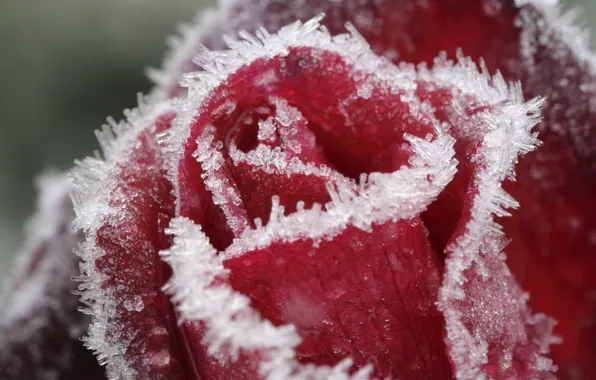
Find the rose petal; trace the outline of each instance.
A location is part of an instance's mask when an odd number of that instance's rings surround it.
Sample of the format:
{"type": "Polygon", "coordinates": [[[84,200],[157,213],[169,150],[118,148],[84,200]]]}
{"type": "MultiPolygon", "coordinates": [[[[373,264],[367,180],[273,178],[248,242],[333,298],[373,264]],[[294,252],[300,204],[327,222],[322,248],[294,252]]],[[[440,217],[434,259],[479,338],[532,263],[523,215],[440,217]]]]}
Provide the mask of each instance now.
{"type": "Polygon", "coordinates": [[[186,358],[184,337],[179,334],[173,309],[168,298],[160,291],[171,271],[159,260],[158,251],[169,246],[170,242],[163,233],[173,214],[174,204],[171,194],[171,186],[165,176],[156,136],[169,127],[174,114],[169,105],[157,103],[151,106],[141,104],[140,109],[128,112],[128,123],[108,125],[99,138],[103,147],[105,160],[87,158],[75,173],[76,178],[74,198],[77,215],[76,225],[86,232],[87,240],[78,253],[83,259],[82,269],[84,282],[81,286],[83,302],[87,303],[93,319],[86,340],[87,345],[97,353],[100,362],[107,364],[107,373],[109,378],[130,379],[148,378],[155,379],[194,379],[194,367],[186,358]]]}
{"type": "MultiPolygon", "coordinates": [[[[169,287],[183,319],[189,323],[204,325],[204,330],[193,342],[203,342],[209,347],[198,351],[207,353],[211,360],[196,360],[200,375],[212,374],[216,378],[229,378],[232,369],[235,376],[253,376],[257,371],[264,379],[284,374],[293,378],[326,378],[335,372],[339,378],[347,378],[351,363],[344,360],[333,367],[305,365],[296,361],[294,351],[300,340],[293,326],[274,327],[268,319],[264,321],[250,305],[249,298],[231,288],[229,274],[222,263],[226,255],[236,256],[278,243],[291,243],[298,249],[297,242],[310,239],[318,241],[340,235],[345,239],[347,228],[363,231],[374,221],[382,224],[393,218],[400,220],[414,217],[440,191],[442,178],[436,174],[452,171],[453,165],[447,153],[451,143],[447,140],[430,143],[413,140],[421,157],[420,167],[402,169],[393,173],[371,175],[368,185],[364,185],[362,196],[355,196],[349,187],[339,188],[325,212],[316,207],[284,216],[279,203],[274,203],[268,225],[247,231],[226,250],[223,255],[219,255],[197,225],[186,219],[181,218],[173,220],[171,233],[176,237],[174,247],[162,253],[175,272],[169,287]],[[436,178],[440,183],[428,183],[428,178],[436,178]],[[420,194],[426,194],[422,200],[420,194]]],[[[349,378],[368,378],[369,367],[365,367],[349,378]]],[[[436,258],[427,256],[424,261],[432,274],[436,258]]],[[[433,323],[431,311],[428,324],[440,329],[440,320],[433,323]]],[[[382,228],[389,239],[391,228],[382,228]]],[[[442,349],[428,355],[443,355],[442,349]]],[[[429,351],[436,349],[432,344],[440,344],[434,339],[429,351]]],[[[431,309],[427,299],[421,303],[431,309]]],[[[430,279],[419,277],[414,282],[430,279]]],[[[420,313],[417,303],[415,313],[420,313]]],[[[413,251],[414,258],[420,253],[413,251]]]]}
{"type": "Polygon", "coordinates": [[[328,167],[334,167],[325,156],[321,148],[317,143],[315,134],[309,128],[308,122],[297,108],[289,106],[283,99],[273,99],[275,113],[264,121],[259,121],[259,130],[257,136],[259,140],[268,135],[269,142],[264,142],[251,149],[242,150],[237,148],[235,142],[228,146],[232,175],[250,219],[260,218],[260,223],[268,223],[272,196],[278,196],[287,213],[295,212],[299,203],[301,208],[311,208],[315,203],[324,204],[330,200],[326,187],[328,183],[342,183],[354,186],[341,175],[328,167]]]}
{"type": "Polygon", "coordinates": [[[562,338],[562,345],[552,347],[563,379],[588,379],[596,377],[596,348],[593,343],[596,338],[596,280],[592,274],[596,269],[596,200],[593,195],[596,191],[596,130],[594,126],[596,93],[595,60],[583,38],[584,32],[571,25],[572,18],[561,18],[558,11],[544,2],[534,1],[519,10],[522,26],[520,34],[518,59],[521,67],[512,74],[522,78],[527,94],[543,93],[548,99],[544,122],[540,127],[540,138],[544,143],[542,148],[522,162],[518,171],[519,183],[510,190],[523,206],[503,227],[514,240],[507,251],[511,269],[524,287],[531,294],[530,303],[534,309],[553,315],[559,322],[554,332],[562,338]]]}
{"type": "MultiPolygon", "coordinates": [[[[196,201],[197,194],[212,193],[216,205],[222,209],[227,223],[236,237],[250,224],[249,219],[263,216],[262,210],[251,217],[240,206],[242,194],[237,187],[247,181],[233,182],[234,174],[239,177],[239,169],[234,166],[225,150],[231,135],[248,134],[236,130],[240,127],[253,130],[253,141],[257,140],[257,120],[252,120],[252,124],[243,122],[244,118],[263,107],[268,107],[272,96],[287,99],[294,104],[309,122],[309,128],[316,140],[317,147],[310,147],[310,154],[299,159],[312,157],[319,162],[323,153],[330,165],[349,177],[358,178],[359,174],[375,171],[391,172],[407,162],[412,153],[401,146],[405,144],[404,130],[413,135],[423,137],[435,133],[432,120],[423,113],[410,114],[410,108],[417,106],[415,98],[405,92],[405,85],[388,86],[384,81],[391,77],[391,83],[412,83],[413,70],[400,70],[370,53],[366,45],[339,41],[331,43],[330,37],[301,39],[310,37],[307,31],[314,27],[311,22],[300,31],[296,24],[286,27],[283,36],[271,36],[273,47],[253,46],[251,41],[230,42],[236,49],[228,53],[206,52],[198,58],[214,66],[207,69],[218,74],[197,73],[198,86],[190,77],[191,94],[180,110],[178,118],[168,140],[173,155],[171,177],[176,186],[179,215],[189,217],[205,227],[205,232],[219,249],[226,248],[221,246],[221,232],[202,222],[207,219],[201,203],[196,201]],[[296,46],[288,46],[289,51],[275,54],[276,44],[292,44],[296,46]],[[369,79],[371,88],[359,89],[358,84],[368,85],[369,79]],[[351,79],[354,74],[365,76],[357,80],[351,79]],[[225,76],[221,70],[227,70],[231,75],[225,76]],[[239,66],[245,61],[250,61],[250,65],[239,66]],[[373,75],[375,69],[384,75],[373,75]],[[336,70],[327,70],[332,65],[336,70]]],[[[287,198],[286,207],[293,208],[298,195],[320,201],[327,201],[326,195],[310,191],[287,198]]],[[[239,146],[251,145],[245,136],[239,146]]],[[[250,198],[259,189],[251,189],[250,198]]]]}
{"type": "Polygon", "coordinates": [[[93,356],[79,340],[89,322],[88,317],[78,312],[78,297],[72,294],[75,287],[70,278],[78,273],[77,258],[73,252],[82,237],[72,232],[71,222],[74,218],[71,202],[68,193],[71,188],[71,182],[64,174],[47,173],[39,179],[40,192],[39,209],[28,227],[28,243],[19,257],[20,261],[3,297],[0,315],[0,378],[8,380],[52,378],[71,379],[104,379],[105,375],[93,356]]]}
{"type": "MultiPolygon", "coordinates": [[[[446,243],[446,269],[438,304],[446,319],[448,344],[457,379],[472,379],[484,376],[497,379],[512,378],[552,378],[555,368],[545,355],[552,340],[550,332],[553,323],[542,315],[533,315],[525,303],[527,299],[506,265],[501,251],[507,241],[493,218],[508,215],[506,209],[518,205],[501,187],[504,180],[513,174],[513,167],[519,156],[532,150],[536,141],[530,131],[538,120],[539,99],[524,104],[521,98],[521,90],[516,86],[507,87],[500,75],[490,78],[486,73],[478,74],[473,63],[464,59],[455,67],[439,59],[431,71],[421,71],[420,96],[428,98],[441,116],[453,126],[451,132],[458,142],[456,146],[457,157],[470,157],[462,162],[464,177],[469,176],[468,182],[456,181],[447,189],[461,207],[457,223],[454,233],[446,243]],[[456,188],[464,183],[463,189],[456,188]]],[[[446,201],[433,203],[425,217],[431,234],[438,224],[431,221],[443,212],[446,201]]],[[[447,212],[454,212],[453,205],[448,205],[447,212]]]]}
{"type": "Polygon", "coordinates": [[[301,208],[311,208],[315,203],[322,204],[327,203],[330,199],[327,189],[326,184],[340,182],[349,183],[342,177],[324,167],[320,168],[313,165],[308,166],[297,160],[293,161],[288,160],[285,154],[268,149],[261,145],[257,150],[252,151],[247,155],[236,153],[234,158],[234,181],[238,187],[245,207],[251,219],[259,218],[262,223],[267,224],[271,207],[271,198],[279,195],[281,204],[283,204],[287,213],[296,212],[299,202],[301,208]]]}
{"type": "Polygon", "coordinates": [[[232,289],[227,283],[227,273],[209,240],[198,225],[185,218],[172,219],[170,234],[175,236],[173,248],[161,252],[165,259],[172,267],[175,272],[167,289],[173,293],[185,323],[185,330],[195,357],[200,376],[211,379],[262,378],[322,379],[331,378],[341,380],[347,379],[362,380],[369,379],[370,369],[363,370],[349,377],[346,372],[352,363],[348,360],[333,367],[300,365],[295,359],[293,349],[301,340],[292,326],[275,327],[268,321],[262,320],[256,311],[250,307],[248,298],[232,289]]]}
{"type": "Polygon", "coordinates": [[[369,232],[349,225],[336,236],[316,243],[309,239],[294,242],[274,241],[269,245],[225,260],[224,267],[230,271],[229,281],[232,288],[250,297],[252,306],[259,310],[262,316],[276,325],[293,324],[303,341],[295,350],[299,362],[332,365],[347,357],[353,358],[356,369],[371,363],[377,377],[450,379],[451,371],[443,343],[443,318],[434,305],[440,283],[442,265],[428,244],[425,229],[417,218],[409,221],[391,222],[372,226],[369,232]]]}
{"type": "MultiPolygon", "coordinates": [[[[466,55],[483,59],[490,70],[500,70],[507,80],[517,79],[521,81],[524,94],[529,97],[542,96],[546,98],[544,121],[538,128],[543,145],[540,149],[523,159],[517,169],[518,181],[506,187],[522,206],[512,217],[501,221],[512,243],[506,250],[511,269],[523,288],[531,294],[529,304],[536,310],[553,316],[559,322],[554,332],[562,338],[562,344],[553,346],[553,354],[560,368],[562,378],[577,379],[596,377],[596,369],[592,359],[596,354],[593,344],[596,302],[593,296],[596,284],[591,274],[596,268],[594,236],[596,229],[596,202],[592,196],[595,192],[596,132],[593,122],[595,90],[594,59],[584,38],[585,33],[573,25],[575,21],[572,13],[562,16],[555,3],[542,0],[511,2],[470,1],[458,2],[432,0],[427,8],[411,4],[410,14],[396,19],[389,16],[382,16],[386,28],[404,32],[394,34],[394,39],[376,44],[377,39],[364,28],[362,32],[374,45],[399,51],[399,59],[412,62],[429,61],[436,51],[445,50],[451,54],[458,48],[462,48],[466,55]]],[[[390,15],[386,7],[381,15],[390,15]]],[[[382,36],[392,35],[382,32],[382,36]]]]}

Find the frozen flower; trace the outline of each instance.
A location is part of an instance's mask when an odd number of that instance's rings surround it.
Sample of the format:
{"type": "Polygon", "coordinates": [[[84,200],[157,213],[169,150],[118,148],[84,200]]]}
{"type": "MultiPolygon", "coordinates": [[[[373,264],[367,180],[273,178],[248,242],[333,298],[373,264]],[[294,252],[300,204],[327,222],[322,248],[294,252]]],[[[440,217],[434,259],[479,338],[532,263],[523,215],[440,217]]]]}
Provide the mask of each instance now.
{"type": "Polygon", "coordinates": [[[85,340],[113,379],[293,379],[452,378],[587,379],[593,377],[594,298],[594,195],[593,60],[575,27],[547,0],[272,1],[227,1],[185,29],[161,71],[151,72],[158,86],[122,123],[111,122],[99,135],[104,158],[88,158],[74,171],[76,224],[87,237],[81,248],[83,282],[79,289],[93,319],[85,340]]]}

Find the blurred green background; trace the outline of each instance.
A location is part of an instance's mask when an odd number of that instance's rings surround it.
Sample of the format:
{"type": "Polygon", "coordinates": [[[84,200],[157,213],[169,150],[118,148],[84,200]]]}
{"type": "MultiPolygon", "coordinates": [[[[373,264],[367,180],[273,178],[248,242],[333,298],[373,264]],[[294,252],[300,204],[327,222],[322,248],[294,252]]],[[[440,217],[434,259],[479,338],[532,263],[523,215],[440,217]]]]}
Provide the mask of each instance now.
{"type": "MultiPolygon", "coordinates": [[[[158,67],[166,49],[165,40],[168,35],[174,34],[177,23],[190,21],[200,7],[212,4],[215,0],[0,0],[0,271],[0,279],[8,272],[13,256],[21,244],[23,221],[32,213],[35,202],[34,176],[47,168],[67,169],[72,166],[73,160],[89,154],[97,147],[93,131],[103,124],[108,115],[121,119],[122,109],[136,106],[136,92],[147,92],[152,86],[143,73],[146,67],[158,67]]],[[[596,0],[567,0],[566,7],[583,5],[587,25],[590,18],[596,26],[596,0]]]]}
{"type": "Polygon", "coordinates": [[[73,165],[73,160],[91,154],[97,145],[93,131],[101,126],[109,115],[121,120],[123,109],[136,106],[136,93],[150,91],[151,84],[143,72],[146,67],[159,67],[166,48],[166,37],[175,33],[178,23],[191,21],[201,6],[214,3],[214,0],[0,0],[0,279],[8,272],[13,255],[21,245],[23,223],[35,207],[36,190],[32,179],[46,168],[67,169],[73,165]]]}

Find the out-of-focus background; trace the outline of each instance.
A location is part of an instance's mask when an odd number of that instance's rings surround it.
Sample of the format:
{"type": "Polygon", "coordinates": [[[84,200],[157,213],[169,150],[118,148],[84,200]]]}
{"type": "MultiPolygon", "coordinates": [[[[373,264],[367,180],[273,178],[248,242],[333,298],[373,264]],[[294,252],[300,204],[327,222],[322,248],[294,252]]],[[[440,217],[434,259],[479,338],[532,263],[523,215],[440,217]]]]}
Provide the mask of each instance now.
{"type": "MultiPolygon", "coordinates": [[[[33,211],[36,193],[32,179],[46,168],[67,169],[72,166],[74,158],[81,158],[91,153],[97,146],[93,132],[103,124],[108,115],[121,119],[122,109],[136,106],[136,92],[147,92],[152,86],[144,74],[145,67],[158,67],[165,52],[165,37],[175,33],[176,25],[193,19],[199,8],[213,4],[216,0],[110,0],[94,1],[72,0],[0,0],[0,280],[7,274],[12,260],[22,242],[24,221],[33,211]]],[[[586,25],[591,19],[596,28],[596,0],[566,0],[565,6],[583,6],[586,25]]]]}
{"type": "Polygon", "coordinates": [[[33,180],[35,176],[47,168],[67,169],[73,166],[73,160],[93,153],[98,146],[93,131],[103,125],[108,115],[121,120],[123,109],[136,106],[136,93],[150,91],[151,85],[144,72],[147,67],[159,67],[165,51],[167,36],[175,34],[178,23],[191,21],[200,8],[214,4],[216,0],[0,0],[0,289],[2,279],[8,272],[14,255],[22,244],[24,222],[35,209],[36,191],[33,180]]]}

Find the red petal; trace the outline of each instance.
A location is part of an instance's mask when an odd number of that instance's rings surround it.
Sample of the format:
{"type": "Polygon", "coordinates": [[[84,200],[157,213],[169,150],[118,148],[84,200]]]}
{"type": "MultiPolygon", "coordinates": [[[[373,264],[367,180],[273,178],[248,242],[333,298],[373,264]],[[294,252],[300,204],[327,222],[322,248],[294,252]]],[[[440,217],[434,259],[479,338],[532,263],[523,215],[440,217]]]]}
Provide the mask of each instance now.
{"type": "MultiPolygon", "coordinates": [[[[552,315],[558,322],[554,333],[562,338],[562,344],[553,346],[553,355],[560,368],[560,377],[566,379],[586,379],[596,377],[595,357],[596,321],[596,280],[592,274],[596,269],[596,201],[593,196],[596,192],[596,129],[593,122],[595,115],[593,104],[595,96],[594,58],[584,41],[578,41],[583,33],[559,15],[559,10],[545,1],[534,0],[519,8],[506,2],[495,3],[475,1],[459,2],[460,9],[449,1],[431,1],[432,12],[421,8],[402,23],[404,32],[399,38],[406,41],[387,42],[380,45],[395,47],[400,53],[400,59],[416,62],[431,59],[435,51],[444,50],[450,53],[461,47],[466,55],[484,59],[489,69],[502,71],[507,80],[521,80],[525,96],[530,97],[540,95],[546,98],[544,121],[538,128],[543,146],[522,160],[517,169],[517,182],[508,185],[507,190],[520,202],[521,208],[501,222],[512,242],[506,250],[511,271],[530,296],[529,304],[534,310],[552,315]]],[[[394,30],[399,30],[394,21],[386,24],[394,30]]]]}
{"type": "MultiPolygon", "coordinates": [[[[211,379],[255,379],[271,377],[303,379],[324,379],[332,377],[339,379],[347,379],[345,372],[350,363],[344,363],[333,368],[320,366],[316,367],[300,366],[293,357],[292,347],[300,341],[292,326],[275,327],[268,321],[263,321],[260,317],[249,305],[249,300],[244,296],[232,290],[227,284],[227,273],[221,264],[221,260],[200,227],[184,217],[172,220],[170,233],[175,236],[175,244],[171,249],[162,252],[164,258],[172,267],[175,273],[169,285],[182,314],[189,321],[184,324],[184,330],[195,358],[200,377],[211,379]]],[[[365,371],[359,379],[369,379],[365,371]]]]}
{"type": "MultiPolygon", "coordinates": [[[[546,1],[532,0],[519,7],[507,2],[474,1],[458,2],[435,0],[426,8],[412,6],[412,13],[406,17],[398,6],[393,14],[399,14],[401,23],[390,16],[382,16],[387,27],[404,33],[394,33],[394,40],[381,41],[377,47],[393,47],[400,53],[399,59],[413,62],[428,61],[441,49],[451,53],[461,47],[465,54],[484,59],[490,70],[501,70],[507,80],[521,80],[525,96],[546,96],[544,122],[538,127],[543,146],[523,159],[517,169],[517,181],[507,186],[508,191],[520,202],[522,208],[501,222],[512,242],[506,250],[511,269],[523,288],[530,293],[530,304],[534,310],[552,315],[558,322],[555,333],[563,338],[562,345],[553,345],[553,352],[562,378],[577,379],[596,377],[593,359],[596,355],[596,348],[592,343],[596,337],[596,301],[593,295],[596,290],[596,281],[591,274],[596,270],[596,246],[594,236],[596,232],[596,201],[593,196],[596,191],[596,149],[596,129],[594,125],[594,59],[585,41],[581,41],[582,32],[559,14],[559,10],[546,1]]],[[[391,15],[386,8],[382,15],[391,15]]],[[[377,39],[373,36],[371,40],[375,46],[377,39]]],[[[382,32],[381,37],[392,34],[382,32]]],[[[368,37],[366,27],[363,33],[368,37]]]]}
{"type": "Polygon", "coordinates": [[[284,155],[279,155],[263,147],[247,157],[242,157],[236,161],[233,170],[233,178],[239,190],[245,208],[251,219],[259,218],[263,224],[268,222],[271,206],[271,200],[273,196],[279,196],[281,204],[283,204],[287,213],[296,212],[298,203],[301,202],[301,207],[311,208],[315,203],[322,204],[327,203],[330,199],[327,190],[326,185],[338,180],[338,175],[330,170],[313,167],[308,168],[299,161],[288,161],[284,155]],[[255,160],[250,159],[255,156],[259,157],[255,160]],[[265,163],[261,164],[262,159],[265,163]]]}
{"type": "MultiPolygon", "coordinates": [[[[320,181],[309,174],[297,173],[271,177],[264,169],[249,168],[241,161],[236,168],[226,152],[220,150],[227,147],[230,136],[241,135],[238,145],[250,147],[256,139],[258,120],[252,119],[252,124],[243,122],[245,117],[268,105],[271,95],[283,98],[296,105],[309,123],[308,127],[318,146],[305,146],[305,155],[300,154],[300,160],[313,158],[315,163],[327,163],[345,175],[356,178],[362,173],[392,171],[406,163],[411,154],[409,150],[401,148],[404,143],[403,128],[416,137],[435,133],[431,120],[424,116],[413,116],[409,114],[410,105],[402,97],[403,91],[391,92],[373,79],[369,94],[365,97],[358,96],[358,82],[351,79],[352,64],[346,64],[340,55],[330,51],[298,46],[290,48],[290,54],[269,59],[258,59],[232,73],[208,97],[199,99],[189,98],[186,112],[192,112],[191,106],[197,107],[196,116],[191,125],[181,124],[178,131],[172,131],[174,145],[183,144],[182,160],[174,170],[177,186],[180,215],[191,218],[203,226],[216,247],[221,248],[221,232],[204,223],[206,213],[195,200],[197,194],[206,194],[206,189],[213,195],[216,204],[224,210],[225,218],[237,238],[254,217],[266,218],[271,195],[279,194],[288,210],[294,210],[297,201],[324,203],[328,198],[324,191],[324,181],[320,181]],[[253,139],[248,138],[248,132],[238,132],[238,128],[250,129],[253,133],[253,139]],[[244,198],[246,213],[239,205],[238,200],[244,198]],[[331,66],[336,67],[334,72],[325,69],[331,66]]],[[[303,131],[301,145],[308,145],[307,132],[303,131]]],[[[285,159],[287,167],[293,166],[291,160],[285,159]]],[[[402,74],[395,72],[397,82],[402,74]]],[[[312,169],[302,168],[306,172],[312,169]]]]}
{"type": "Polygon", "coordinates": [[[185,344],[176,327],[176,319],[168,297],[161,292],[161,288],[169,277],[170,269],[160,261],[158,252],[170,244],[163,231],[173,214],[174,203],[171,194],[172,190],[162,165],[160,149],[156,141],[156,135],[169,127],[174,114],[169,106],[156,105],[148,110],[134,111],[129,116],[129,125],[112,126],[118,136],[114,142],[110,127],[104,131],[103,142],[105,161],[87,159],[77,173],[77,190],[75,194],[78,226],[83,228],[87,235],[87,242],[79,254],[84,258],[83,271],[86,280],[82,287],[82,300],[88,304],[93,320],[87,340],[88,346],[96,351],[100,361],[106,364],[109,378],[138,379],[142,378],[161,379],[194,379],[194,370],[185,359],[185,344]]]}
{"type": "Polygon", "coordinates": [[[39,209],[29,227],[27,244],[20,257],[20,266],[3,297],[0,314],[0,378],[7,380],[52,378],[105,380],[105,374],[90,351],[86,349],[80,339],[90,321],[87,316],[78,312],[78,298],[71,293],[76,289],[71,277],[78,274],[78,261],[73,252],[82,237],[72,232],[71,225],[74,216],[68,192],[71,188],[70,180],[64,175],[51,174],[41,178],[39,209]]]}
{"type": "Polygon", "coordinates": [[[523,21],[519,50],[520,68],[511,74],[521,78],[528,95],[543,93],[548,100],[544,122],[540,127],[540,138],[544,143],[542,148],[522,162],[518,171],[519,183],[510,190],[520,201],[522,208],[503,226],[513,239],[509,252],[509,264],[525,290],[531,293],[530,303],[534,309],[554,316],[558,322],[555,333],[563,338],[562,345],[553,347],[553,354],[560,368],[561,378],[570,380],[595,378],[596,336],[596,279],[593,275],[596,269],[596,137],[594,100],[596,96],[595,62],[585,43],[576,43],[581,31],[559,20],[558,12],[536,1],[520,11],[523,21]]]}
{"type": "Polygon", "coordinates": [[[224,261],[225,267],[231,271],[229,280],[232,287],[250,297],[255,308],[276,325],[293,324],[304,341],[296,349],[298,361],[331,365],[351,356],[357,369],[371,363],[377,377],[450,379],[451,373],[443,344],[443,320],[434,305],[440,283],[441,264],[428,244],[425,229],[417,219],[409,221],[388,222],[366,231],[350,226],[334,237],[317,245],[310,239],[288,243],[279,240],[267,246],[224,261]]]}

